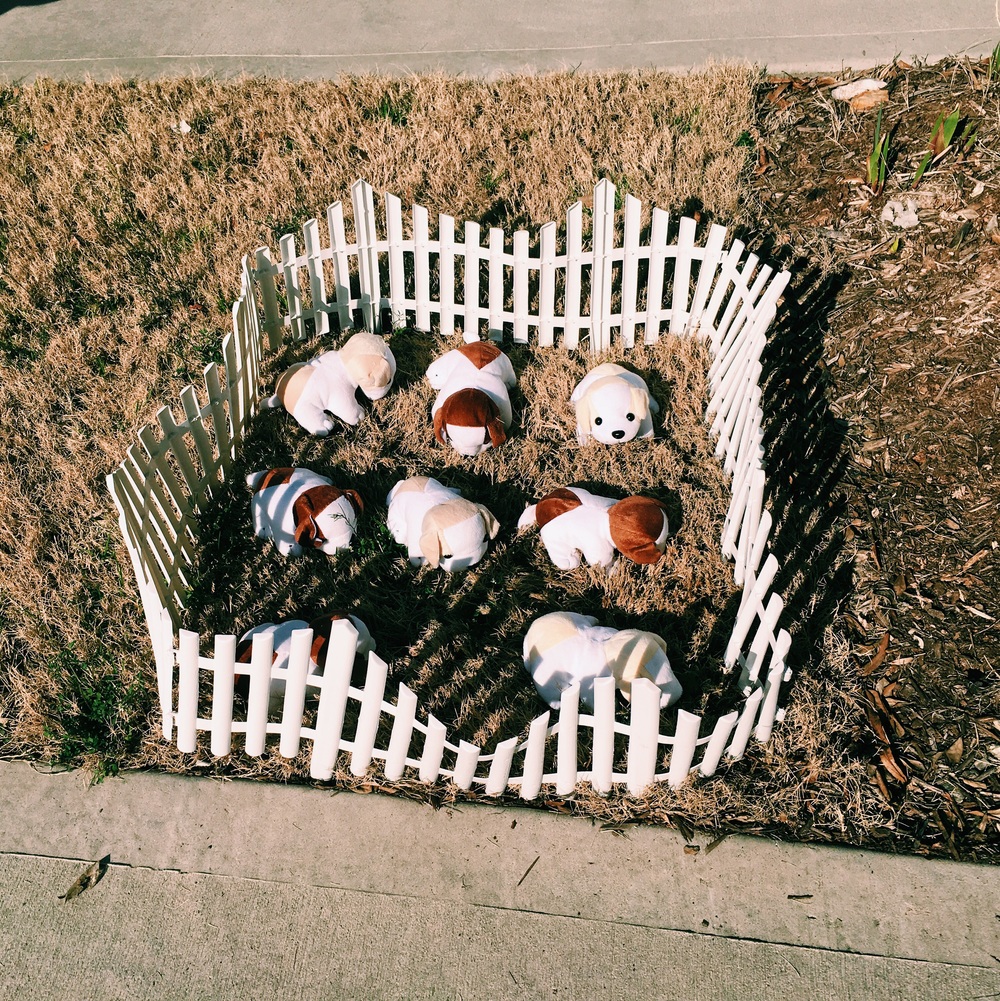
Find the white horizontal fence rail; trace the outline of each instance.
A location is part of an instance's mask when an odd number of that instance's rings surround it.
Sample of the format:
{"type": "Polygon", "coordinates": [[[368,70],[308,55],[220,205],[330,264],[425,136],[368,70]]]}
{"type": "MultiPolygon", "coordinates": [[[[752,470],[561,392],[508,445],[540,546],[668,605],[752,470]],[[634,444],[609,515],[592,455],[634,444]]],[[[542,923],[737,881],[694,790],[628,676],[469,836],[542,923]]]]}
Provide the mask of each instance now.
{"type": "Polygon", "coordinates": [[[413,206],[407,236],[400,199],[385,195],[386,238],[380,238],[372,188],[360,180],[352,186],[354,240],[350,243],[341,202],[327,211],[325,242],[316,219],[305,222],[301,255],[291,234],[281,238],[277,263],[265,247],[243,261],[240,296],[232,308],[233,331],[223,340],[224,371],[214,363],[205,369],[203,396],[190,386],[181,393],[182,419],[164,407],[108,479],[138,583],[155,657],[164,737],[191,754],[207,732],[213,757],[238,751],[259,757],[275,739],[281,756],[294,757],[307,745],[311,777],[329,781],[346,754],[352,774],[360,776],[377,760],[390,782],[408,776],[429,783],[445,780],[495,796],[513,790],[531,800],[547,785],[566,796],[584,781],[603,794],[620,784],[636,795],[655,781],[677,787],[693,772],[710,777],[724,757],[739,759],[752,738],[765,742],[783,712],[778,705],[791,638],[778,624],[784,601],[773,587],[779,567],[767,544],[773,519],[765,508],[760,355],[788,274],[775,274],[737,241],[725,250],[726,228],[712,225],[703,246],[695,245],[696,223],[652,207],[644,244],[641,202],[627,195],[622,206],[622,247],[617,244],[615,187],[606,179],[595,187],[588,250],[581,202],[568,209],[561,250],[554,222],[541,227],[536,245],[525,230],[508,239],[501,229],[490,229],[485,244],[479,225],[466,222],[459,238],[454,219],[440,214],[433,238],[427,210],[413,206]],[[311,630],[295,632],[287,662],[274,665],[270,635],[255,636],[248,664],[235,661],[236,636],[216,634],[207,657],[202,636],[179,627],[197,544],[197,519],[202,507],[226,479],[257,406],[264,352],[317,335],[358,323],[378,332],[387,310],[395,326],[408,322],[427,331],[436,319],[445,334],[461,319],[467,340],[486,336],[552,347],[607,349],[617,340],[626,347],[657,340],[662,330],[704,338],[712,355],[706,417],[717,440],[716,455],[732,478],[732,498],[719,543],[744,591],[722,667],[739,673],[743,707],[710,722],[683,710],[669,712],[674,732],[666,732],[655,685],[635,682],[627,722],[618,722],[613,680],[597,680],[593,711],[582,711],[577,686],[564,692],[558,713],[537,716],[526,736],[505,738],[489,753],[467,741],[451,741],[444,723],[420,712],[416,695],[403,683],[386,696],[386,662],[370,653],[362,687],[351,685],[358,636],[349,622],[336,622],[321,673],[310,665],[311,630]],[[283,686],[280,715],[269,718],[269,693],[276,682],[283,686]]]}

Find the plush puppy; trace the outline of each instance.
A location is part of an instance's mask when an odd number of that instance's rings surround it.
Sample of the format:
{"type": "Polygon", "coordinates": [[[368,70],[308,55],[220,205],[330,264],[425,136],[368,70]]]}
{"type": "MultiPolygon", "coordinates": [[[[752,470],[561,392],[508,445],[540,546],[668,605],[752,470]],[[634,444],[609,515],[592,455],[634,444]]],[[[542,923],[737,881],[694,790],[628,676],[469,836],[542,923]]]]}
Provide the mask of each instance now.
{"type": "Polygon", "coordinates": [[[330,480],[306,468],[281,467],[250,473],[246,479],[252,493],[251,504],[255,534],[260,538],[270,538],[283,556],[298,556],[306,549],[317,549],[331,556],[341,549],[349,548],[363,507],[362,499],[355,490],[335,487],[330,480]]]}
{"type": "Polygon", "coordinates": [[[542,541],[552,562],[560,569],[574,569],[580,565],[581,557],[589,564],[610,567],[614,561],[616,550],[631,561],[642,564],[656,563],[662,555],[669,532],[667,514],[660,503],[650,498],[631,496],[619,501],[593,494],[579,487],[556,489],[525,510],[518,522],[518,529],[523,530],[538,524],[542,541]]]}
{"type": "Polygon", "coordinates": [[[303,428],[312,434],[322,437],[329,434],[334,424],[331,414],[352,426],[358,423],[364,413],[355,396],[358,387],[371,401],[382,399],[390,390],[396,371],[396,363],[391,351],[380,336],[365,332],[358,332],[348,339],[340,350],[324,352],[308,362],[294,364],[284,372],[278,381],[275,395],[264,400],[264,407],[284,407],[303,428]]]}
{"type": "Polygon", "coordinates": [[[484,506],[464,499],[458,491],[445,487],[438,480],[424,476],[416,476],[397,482],[387,497],[387,524],[396,542],[407,546],[410,562],[416,566],[426,563],[450,572],[470,568],[485,555],[490,540],[498,534],[499,524],[491,512],[484,506]]]}
{"type": "Polygon", "coordinates": [[[438,391],[432,410],[435,436],[441,444],[450,444],[460,455],[473,456],[490,448],[496,448],[506,440],[506,430],[512,422],[512,412],[508,389],[516,385],[516,377],[508,357],[492,343],[476,341],[448,352],[429,366],[425,374],[432,387],[438,391]]]}
{"type": "Polygon", "coordinates": [[[661,691],[660,706],[664,707],[676,702],[683,691],[671,669],[662,638],[653,633],[636,630],[618,630],[598,625],[595,617],[566,612],[553,612],[535,619],[526,633],[523,646],[523,661],[541,697],[555,710],[559,707],[562,692],[575,683],[580,683],[580,703],[592,711],[594,702],[594,681],[601,677],[613,677],[617,688],[629,701],[632,681],[640,677],[651,679],[661,691]]]}
{"type": "Polygon", "coordinates": [[[629,441],[637,437],[643,438],[652,437],[654,432],[651,414],[659,411],[659,405],[650,395],[645,382],[640,376],[614,363],[605,363],[596,367],[577,385],[571,396],[571,402],[575,404],[577,423],[577,438],[581,444],[592,438],[603,444],[614,444],[629,441]]]}
{"type": "MultiPolygon", "coordinates": [[[[355,668],[352,674],[352,684],[359,688],[365,677],[363,673],[368,653],[377,648],[364,622],[354,615],[339,610],[326,613],[309,622],[298,619],[287,620],[279,624],[265,623],[250,630],[241,637],[236,646],[236,662],[242,664],[251,663],[253,637],[270,631],[273,637],[272,668],[287,668],[289,659],[292,632],[310,627],[313,631],[308,677],[322,676],[324,672],[333,621],[347,618],[353,624],[358,633],[355,650],[355,668]]],[[[272,677],[269,689],[269,715],[279,714],[283,705],[285,679],[272,677]]],[[[245,698],[249,697],[249,675],[237,675],[235,690],[245,698]]],[[[307,681],[307,696],[315,697],[318,686],[307,681]]]]}

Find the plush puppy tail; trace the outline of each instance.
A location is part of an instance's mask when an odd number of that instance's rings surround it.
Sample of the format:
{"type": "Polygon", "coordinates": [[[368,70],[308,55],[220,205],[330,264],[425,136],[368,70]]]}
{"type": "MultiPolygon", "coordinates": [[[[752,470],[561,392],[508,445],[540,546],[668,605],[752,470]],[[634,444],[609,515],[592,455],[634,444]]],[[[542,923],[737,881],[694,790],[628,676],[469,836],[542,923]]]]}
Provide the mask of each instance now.
{"type": "Polygon", "coordinates": [[[536,505],[530,505],[523,513],[519,519],[517,526],[518,531],[522,531],[534,527],[536,523],[536,505]]]}
{"type": "Polygon", "coordinates": [[[279,408],[283,406],[281,398],[277,395],[264,398],[260,402],[260,407],[267,409],[279,408]]]}

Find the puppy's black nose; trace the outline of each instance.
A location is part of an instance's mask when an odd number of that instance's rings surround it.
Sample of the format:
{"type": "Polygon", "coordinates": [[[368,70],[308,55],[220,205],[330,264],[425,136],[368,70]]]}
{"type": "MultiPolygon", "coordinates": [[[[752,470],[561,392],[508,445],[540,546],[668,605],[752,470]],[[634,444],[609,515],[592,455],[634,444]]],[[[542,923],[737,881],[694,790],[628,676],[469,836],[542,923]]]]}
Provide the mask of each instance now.
{"type": "Polygon", "coordinates": [[[612,438],[619,439],[623,438],[625,434],[625,430],[616,430],[612,432],[612,438]]]}

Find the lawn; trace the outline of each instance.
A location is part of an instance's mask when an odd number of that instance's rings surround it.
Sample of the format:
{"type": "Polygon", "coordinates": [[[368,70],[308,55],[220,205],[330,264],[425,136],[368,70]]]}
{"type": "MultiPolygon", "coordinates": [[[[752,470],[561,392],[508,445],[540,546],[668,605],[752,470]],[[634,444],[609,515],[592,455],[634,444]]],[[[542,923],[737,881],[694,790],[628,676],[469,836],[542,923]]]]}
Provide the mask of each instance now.
{"type": "MultiPolygon", "coordinates": [[[[277,240],[346,195],[356,176],[436,212],[511,229],[556,220],[602,176],[647,202],[728,224],[766,259],[786,264],[795,274],[768,351],[769,391],[783,395],[783,423],[768,428],[778,545],[796,673],[785,719],[771,742],[715,778],[641,797],[580,795],[551,808],[587,813],[613,825],[634,820],[867,844],[892,849],[992,859],[1000,805],[995,551],[996,320],[997,96],[989,66],[879,67],[890,88],[882,126],[889,136],[885,190],[875,194],[865,175],[877,111],[853,111],[829,97],[832,81],[768,79],[754,69],[720,66],[682,78],[653,73],[548,76],[497,81],[369,77],[300,84],[263,80],[90,84],[37,83],[0,92],[0,365],[5,450],[0,492],[4,513],[0,702],[1,752],[82,765],[97,773],[146,766],[290,778],[297,767],[278,758],[211,765],[184,758],[155,739],[155,688],[137,594],[103,479],[158,408],[217,357],[244,253],[277,240]],[[935,161],[914,190],[923,222],[911,231],[880,221],[885,200],[907,190],[940,112],[955,107],[980,130],[968,153],[951,148],[935,161]]],[[[468,733],[486,739],[499,722],[473,712],[468,733]]],[[[202,622],[221,629],[221,610],[207,594],[202,622]]],[[[234,617],[241,625],[258,612],[249,606],[234,617]]],[[[401,635],[388,644],[405,661],[401,635]]]]}

